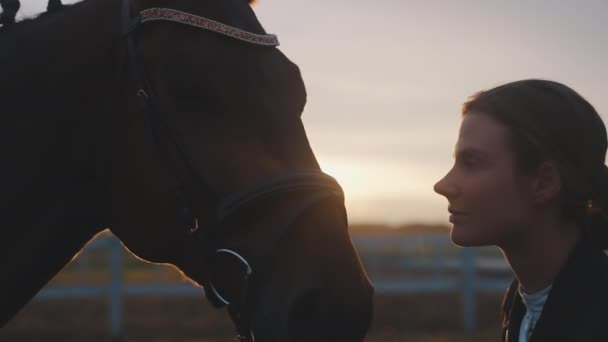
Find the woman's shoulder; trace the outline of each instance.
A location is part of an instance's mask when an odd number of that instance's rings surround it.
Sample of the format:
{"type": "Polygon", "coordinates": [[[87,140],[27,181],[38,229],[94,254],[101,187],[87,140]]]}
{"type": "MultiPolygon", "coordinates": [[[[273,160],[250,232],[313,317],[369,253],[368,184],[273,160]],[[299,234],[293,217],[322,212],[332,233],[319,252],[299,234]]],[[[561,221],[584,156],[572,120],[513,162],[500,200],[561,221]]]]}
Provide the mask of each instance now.
{"type": "Polygon", "coordinates": [[[598,288],[601,289],[608,301],[608,256],[605,251],[602,250],[597,252],[596,251],[595,262],[589,266],[592,267],[591,273],[593,274],[591,281],[594,283],[596,283],[598,288]]]}
{"type": "Polygon", "coordinates": [[[585,250],[585,252],[578,264],[578,268],[582,268],[583,271],[587,270],[589,275],[594,278],[598,281],[608,281],[608,256],[606,252],[598,247],[594,246],[588,246],[585,250]]]}
{"type": "Polygon", "coordinates": [[[571,295],[586,297],[586,305],[608,307],[608,255],[600,248],[587,246],[580,254],[575,261],[571,264],[567,274],[567,282],[574,284],[576,291],[571,295]]]}

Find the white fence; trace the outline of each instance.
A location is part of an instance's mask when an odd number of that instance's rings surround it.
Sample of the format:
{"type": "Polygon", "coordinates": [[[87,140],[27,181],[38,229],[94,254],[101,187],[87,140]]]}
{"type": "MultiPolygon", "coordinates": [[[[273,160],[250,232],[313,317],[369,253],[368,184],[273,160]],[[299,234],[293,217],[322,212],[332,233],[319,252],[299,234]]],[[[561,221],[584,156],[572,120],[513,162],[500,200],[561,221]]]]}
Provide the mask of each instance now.
{"type": "MultiPolygon", "coordinates": [[[[481,291],[503,291],[508,285],[511,276],[502,258],[494,251],[486,250],[460,249],[452,245],[446,236],[413,236],[409,237],[365,237],[353,239],[378,293],[461,292],[463,306],[463,325],[468,332],[476,329],[476,294],[481,291]]],[[[126,283],[123,279],[125,250],[120,242],[110,234],[105,234],[88,244],[84,251],[73,262],[70,267],[85,278],[90,269],[90,255],[92,251],[107,253],[107,260],[104,269],[109,269],[109,281],[102,285],[79,282],[61,285],[50,285],[41,290],[35,299],[40,300],[86,297],[105,297],[109,308],[110,335],[117,337],[123,334],[123,297],[130,296],[161,295],[166,296],[203,296],[204,292],[201,288],[185,283],[168,283],[159,279],[140,284],[126,283]]],[[[159,271],[161,266],[155,267],[159,271]]]]}
{"type": "Polygon", "coordinates": [[[511,272],[499,252],[493,248],[474,249],[470,248],[459,248],[452,244],[446,235],[418,235],[403,237],[374,237],[356,238],[354,241],[370,276],[378,293],[426,293],[459,292],[462,298],[463,326],[467,332],[475,331],[477,324],[477,292],[504,292],[512,278],[511,272]]]}

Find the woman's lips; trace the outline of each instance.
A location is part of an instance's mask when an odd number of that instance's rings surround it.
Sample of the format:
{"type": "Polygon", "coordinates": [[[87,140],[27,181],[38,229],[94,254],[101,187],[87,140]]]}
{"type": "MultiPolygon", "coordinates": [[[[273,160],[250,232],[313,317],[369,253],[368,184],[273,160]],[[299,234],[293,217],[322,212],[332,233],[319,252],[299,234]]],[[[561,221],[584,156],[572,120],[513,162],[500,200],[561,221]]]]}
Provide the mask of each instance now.
{"type": "Polygon", "coordinates": [[[450,214],[449,218],[449,222],[454,223],[459,220],[468,215],[468,214],[462,211],[456,210],[449,208],[448,209],[448,210],[450,214]]]}

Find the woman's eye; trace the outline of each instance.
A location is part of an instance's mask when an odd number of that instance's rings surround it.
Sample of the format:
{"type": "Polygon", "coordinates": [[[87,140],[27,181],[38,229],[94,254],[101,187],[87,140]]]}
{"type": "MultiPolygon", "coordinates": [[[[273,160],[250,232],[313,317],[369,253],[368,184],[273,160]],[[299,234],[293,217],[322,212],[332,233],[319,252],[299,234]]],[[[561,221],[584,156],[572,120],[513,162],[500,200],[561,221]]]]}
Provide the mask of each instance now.
{"type": "Polygon", "coordinates": [[[466,167],[467,168],[474,168],[480,165],[480,161],[478,158],[471,156],[467,156],[460,159],[462,165],[466,167]]]}

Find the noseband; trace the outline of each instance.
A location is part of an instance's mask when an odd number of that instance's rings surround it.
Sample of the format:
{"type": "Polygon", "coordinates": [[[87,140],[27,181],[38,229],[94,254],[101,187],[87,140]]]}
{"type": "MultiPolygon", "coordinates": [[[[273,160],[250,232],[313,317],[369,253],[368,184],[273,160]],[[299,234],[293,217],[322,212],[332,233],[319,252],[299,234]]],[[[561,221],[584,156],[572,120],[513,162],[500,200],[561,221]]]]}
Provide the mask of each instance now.
{"type": "MultiPolygon", "coordinates": [[[[252,330],[252,316],[255,306],[254,295],[259,287],[260,281],[268,276],[272,259],[286,234],[295,221],[314,206],[326,201],[337,201],[343,210],[344,195],[341,188],[335,179],[317,170],[297,170],[261,182],[239,192],[223,198],[214,197],[217,207],[215,223],[205,229],[199,228],[198,220],[193,213],[193,207],[185,195],[183,182],[178,179],[177,172],[170,172],[170,183],[181,208],[175,220],[198,241],[207,259],[212,261],[219,256],[232,259],[244,267],[239,294],[234,298],[228,299],[221,295],[221,290],[215,287],[212,279],[202,284],[208,299],[216,307],[227,306],[241,341],[254,341],[252,330]],[[229,218],[238,217],[242,209],[263,200],[296,193],[302,195],[298,204],[292,209],[284,222],[273,228],[272,239],[267,239],[253,265],[238,252],[215,244],[210,237],[222,233],[220,229],[229,218]]],[[[122,0],[122,17],[123,35],[126,40],[129,71],[137,84],[136,96],[139,108],[145,115],[155,145],[158,151],[170,160],[168,148],[162,141],[168,141],[176,151],[182,163],[196,182],[201,194],[213,193],[196,169],[179,134],[166,111],[162,110],[136,50],[136,33],[145,22],[162,21],[185,25],[212,32],[253,45],[275,47],[279,45],[276,35],[258,34],[245,31],[202,17],[168,8],[150,8],[135,14],[132,0],[122,0]]]]}

